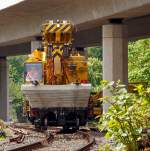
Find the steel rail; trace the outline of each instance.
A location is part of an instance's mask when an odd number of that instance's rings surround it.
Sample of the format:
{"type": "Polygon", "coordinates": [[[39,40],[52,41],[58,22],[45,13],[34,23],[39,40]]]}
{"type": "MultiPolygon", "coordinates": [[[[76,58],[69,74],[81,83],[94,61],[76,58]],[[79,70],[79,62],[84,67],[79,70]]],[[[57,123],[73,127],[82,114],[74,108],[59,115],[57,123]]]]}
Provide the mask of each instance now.
{"type": "Polygon", "coordinates": [[[95,142],[95,138],[90,134],[82,131],[78,131],[79,133],[83,135],[83,137],[87,139],[88,143],[82,147],[81,147],[75,151],[86,151],[90,150],[90,148],[95,142]]]}
{"type": "MultiPolygon", "coordinates": [[[[45,143],[50,143],[52,142],[54,138],[52,134],[49,133],[44,136],[46,137],[41,140],[28,144],[23,145],[15,148],[9,149],[6,150],[8,151],[28,151],[39,148],[43,147],[45,143]]],[[[8,126],[9,128],[18,134],[20,135],[18,136],[10,139],[10,144],[11,142],[22,143],[24,140],[26,135],[27,136],[29,135],[25,133],[21,130],[18,130],[14,128],[18,128],[28,130],[39,132],[45,132],[43,131],[38,131],[34,128],[31,128],[29,125],[29,128],[26,124],[26,126],[22,125],[18,126],[19,125],[15,125],[11,126],[8,126]]]]}
{"type": "Polygon", "coordinates": [[[31,151],[31,150],[43,147],[45,143],[49,143],[53,141],[54,137],[50,134],[49,137],[47,137],[39,141],[32,143],[31,143],[27,145],[25,145],[11,149],[6,150],[8,151],[31,151]]]}

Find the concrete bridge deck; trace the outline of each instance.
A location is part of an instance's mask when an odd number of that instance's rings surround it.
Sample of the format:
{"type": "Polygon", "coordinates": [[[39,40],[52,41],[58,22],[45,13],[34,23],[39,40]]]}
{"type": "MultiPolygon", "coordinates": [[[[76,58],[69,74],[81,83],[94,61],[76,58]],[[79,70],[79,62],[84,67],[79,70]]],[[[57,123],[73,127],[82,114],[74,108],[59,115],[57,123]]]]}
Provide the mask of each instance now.
{"type": "MultiPolygon", "coordinates": [[[[29,42],[35,39],[35,37],[40,35],[40,29],[41,25],[45,20],[52,19],[68,19],[72,21],[76,27],[78,32],[76,34],[76,45],[92,45],[96,43],[99,43],[102,38],[101,29],[102,25],[108,23],[108,19],[117,18],[123,18],[125,24],[129,25],[129,34],[128,38],[131,39],[138,38],[150,35],[150,30],[147,24],[150,23],[150,18],[149,14],[150,10],[150,0],[91,0],[82,0],[78,1],[66,0],[25,0],[12,6],[1,10],[0,13],[0,48],[0,55],[2,56],[12,54],[11,52],[6,52],[3,54],[2,50],[10,51],[10,47],[6,48],[6,46],[11,45],[25,43],[29,42]],[[87,30],[92,33],[87,38],[87,30]],[[83,37],[82,39],[78,37],[83,37]],[[145,16],[143,20],[143,16],[145,16]]],[[[20,49],[19,52],[13,47],[15,49],[12,50],[14,54],[21,52],[25,53],[24,47],[22,51],[19,46],[19,45],[16,46],[20,49]]]]}

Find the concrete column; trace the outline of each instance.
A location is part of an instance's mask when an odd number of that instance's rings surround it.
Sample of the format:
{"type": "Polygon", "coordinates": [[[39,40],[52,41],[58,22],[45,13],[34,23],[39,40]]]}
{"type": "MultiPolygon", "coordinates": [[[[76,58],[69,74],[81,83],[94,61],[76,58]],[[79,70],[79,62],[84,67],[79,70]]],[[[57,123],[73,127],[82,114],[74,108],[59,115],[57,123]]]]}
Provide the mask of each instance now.
{"type": "MultiPolygon", "coordinates": [[[[125,25],[121,24],[110,24],[106,25],[103,25],[103,79],[109,81],[116,81],[120,80],[125,84],[129,83],[128,82],[128,46],[127,33],[127,29],[125,25]]],[[[108,109],[109,104],[104,104],[103,111],[107,113],[108,109]]],[[[111,94],[106,90],[104,90],[103,95],[104,96],[108,96],[111,94]]]]}
{"type": "Polygon", "coordinates": [[[7,121],[8,119],[8,103],[9,105],[8,100],[8,71],[7,71],[8,69],[6,57],[0,57],[0,119],[4,119],[2,120],[7,121]]]}
{"type": "Polygon", "coordinates": [[[41,41],[38,41],[34,40],[36,41],[31,41],[31,52],[36,49],[40,48],[41,46],[41,41]]]}

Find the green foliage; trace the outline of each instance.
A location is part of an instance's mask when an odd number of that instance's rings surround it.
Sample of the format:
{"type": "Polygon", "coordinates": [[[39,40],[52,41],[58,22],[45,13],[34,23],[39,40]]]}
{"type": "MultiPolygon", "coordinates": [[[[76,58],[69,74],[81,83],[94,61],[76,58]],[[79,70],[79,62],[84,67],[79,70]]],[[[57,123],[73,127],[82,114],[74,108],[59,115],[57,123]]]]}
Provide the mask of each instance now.
{"type": "Polygon", "coordinates": [[[128,56],[129,61],[128,65],[129,69],[129,81],[132,82],[137,82],[150,81],[150,39],[143,39],[145,40],[141,40],[134,42],[130,42],[128,46],[129,53],[128,56]]]}
{"type": "Polygon", "coordinates": [[[6,138],[6,134],[4,130],[6,127],[6,126],[3,120],[0,119],[0,141],[4,140],[6,138]]]}
{"type": "MultiPolygon", "coordinates": [[[[129,42],[128,49],[129,50],[128,57],[129,78],[129,82],[146,82],[150,81],[150,39],[146,39],[142,40],[139,40],[135,42],[129,42]]],[[[93,88],[94,91],[98,91],[100,89],[99,84],[100,86],[100,81],[102,78],[102,47],[90,47],[88,48],[87,49],[88,56],[89,74],[89,80],[92,84],[93,88]]]]}
{"type": "MultiPolygon", "coordinates": [[[[108,112],[104,114],[103,115],[99,122],[99,129],[102,130],[106,130],[107,132],[105,136],[107,138],[111,138],[120,146],[121,144],[123,148],[125,147],[127,151],[138,151],[138,146],[137,142],[142,136],[141,131],[142,133],[142,129],[150,126],[150,102],[149,97],[150,95],[149,88],[145,89],[141,85],[137,87],[138,93],[139,94],[134,94],[128,93],[124,86],[117,83],[112,82],[107,85],[107,87],[110,91],[112,93],[112,97],[105,97],[104,100],[105,101],[110,104],[110,106],[108,112]]],[[[106,82],[104,82],[105,84],[106,86],[106,82]]]]}
{"type": "Polygon", "coordinates": [[[13,110],[18,110],[18,108],[22,105],[23,99],[23,95],[21,91],[21,85],[22,85],[24,80],[23,77],[24,67],[24,63],[27,57],[28,56],[16,56],[12,57],[8,57],[9,71],[9,97],[12,101],[13,110]]]}
{"type": "Polygon", "coordinates": [[[9,68],[9,76],[10,80],[11,80],[16,83],[22,83],[23,81],[24,64],[24,62],[27,58],[27,56],[13,56],[15,57],[10,57],[8,58],[9,68]]]}
{"type": "Polygon", "coordinates": [[[112,144],[107,142],[107,144],[100,143],[99,146],[99,151],[126,151],[123,145],[124,144],[119,144],[116,146],[115,146],[112,144]]]}
{"type": "Polygon", "coordinates": [[[88,47],[87,49],[88,57],[97,58],[101,60],[102,60],[102,47],[88,47]]]}
{"type": "Polygon", "coordinates": [[[89,80],[92,84],[92,86],[96,88],[100,83],[100,82],[102,79],[102,63],[99,59],[95,58],[88,58],[88,66],[89,76],[89,80]]]}
{"type": "Polygon", "coordinates": [[[8,57],[9,71],[9,87],[10,97],[15,98],[20,98],[22,97],[20,93],[16,93],[16,92],[20,92],[20,86],[23,82],[24,81],[23,77],[24,67],[24,63],[27,57],[25,56],[16,56],[12,57],[8,57]]]}
{"type": "Polygon", "coordinates": [[[99,151],[111,151],[111,145],[109,144],[104,144],[100,143],[99,146],[99,151]]]}
{"type": "Polygon", "coordinates": [[[16,83],[12,80],[10,80],[9,85],[9,97],[13,100],[13,104],[14,102],[15,104],[20,102],[21,100],[22,102],[23,96],[23,95],[21,91],[21,82],[16,83]]]}
{"type": "Polygon", "coordinates": [[[101,90],[101,87],[100,82],[102,79],[102,48],[98,47],[89,47],[91,48],[87,48],[88,54],[88,68],[89,76],[89,80],[92,85],[92,91],[97,92],[101,90]]]}
{"type": "Polygon", "coordinates": [[[5,131],[1,130],[0,131],[0,141],[2,141],[6,139],[6,135],[5,131]]]}

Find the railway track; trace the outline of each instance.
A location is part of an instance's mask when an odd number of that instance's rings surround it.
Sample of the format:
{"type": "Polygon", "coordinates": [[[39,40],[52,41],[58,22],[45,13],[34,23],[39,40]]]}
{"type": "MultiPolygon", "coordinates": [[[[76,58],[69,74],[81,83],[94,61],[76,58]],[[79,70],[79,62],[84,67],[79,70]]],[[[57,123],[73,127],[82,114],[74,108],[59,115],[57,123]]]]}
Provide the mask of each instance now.
{"type": "Polygon", "coordinates": [[[78,151],[85,151],[89,150],[91,146],[95,143],[95,141],[94,137],[89,134],[85,132],[80,131],[78,132],[83,134],[82,135],[86,138],[88,143],[84,146],[83,147],[79,147],[81,148],[76,150],[78,151]]]}
{"type": "Polygon", "coordinates": [[[8,128],[6,129],[8,129],[12,132],[13,132],[12,136],[8,136],[5,141],[1,141],[0,144],[0,151],[4,151],[2,150],[9,151],[29,150],[37,147],[39,148],[43,146],[46,141],[47,143],[50,139],[51,135],[47,135],[42,132],[35,132],[34,128],[32,129],[33,128],[21,127],[21,126],[19,127],[15,125],[10,125],[12,126],[8,126],[8,128]]]}
{"type": "Polygon", "coordinates": [[[35,129],[30,125],[13,125],[9,127],[16,135],[15,137],[11,138],[0,144],[0,151],[2,150],[9,151],[58,151],[85,151],[90,150],[89,148],[93,145],[95,141],[93,136],[89,135],[91,134],[87,132],[80,131],[69,133],[65,133],[61,132],[59,128],[51,128],[46,131],[40,131],[40,132],[35,129]]]}

